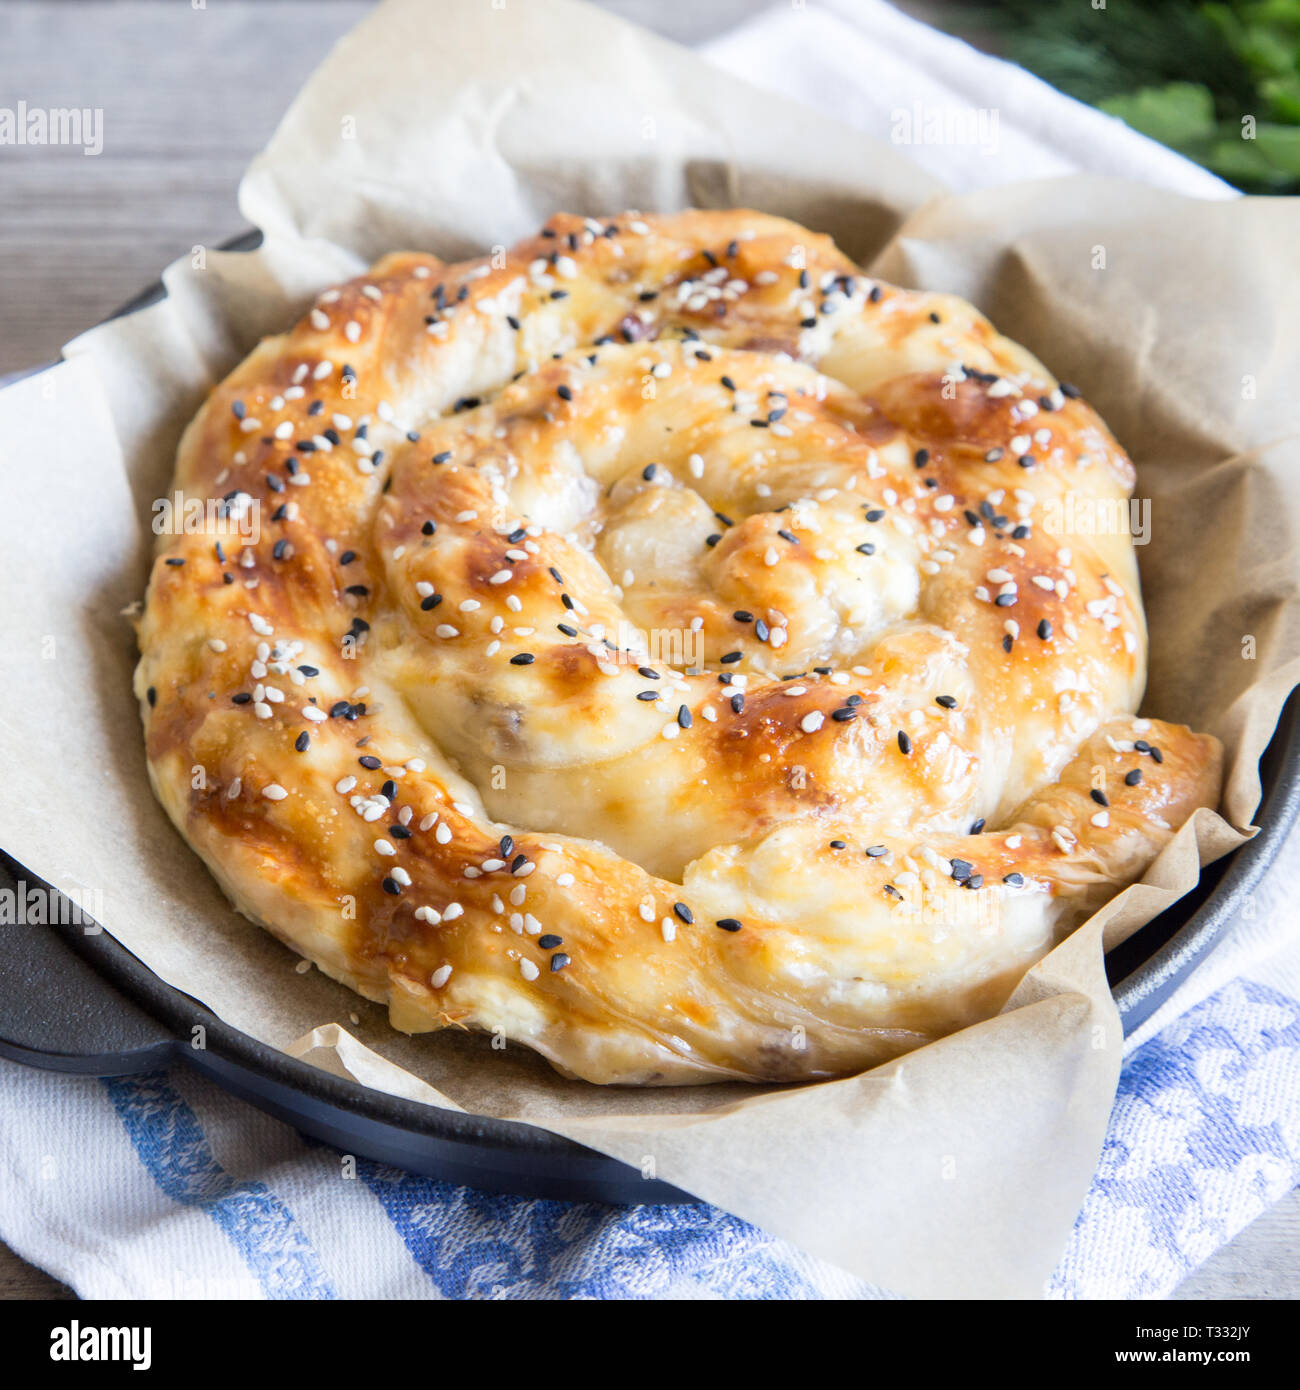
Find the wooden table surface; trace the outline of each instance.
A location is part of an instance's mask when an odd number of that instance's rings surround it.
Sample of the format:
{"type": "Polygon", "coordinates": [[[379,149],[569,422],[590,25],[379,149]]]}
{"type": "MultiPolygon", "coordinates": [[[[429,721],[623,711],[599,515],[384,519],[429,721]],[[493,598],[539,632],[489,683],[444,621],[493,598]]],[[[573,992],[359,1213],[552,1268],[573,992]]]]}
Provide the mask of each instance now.
{"type": "MultiPolygon", "coordinates": [[[[365,0],[212,0],[199,9],[184,0],[12,0],[0,4],[0,91],[6,104],[23,98],[32,107],[90,107],[104,110],[104,148],[95,158],[69,147],[2,147],[0,161],[0,375],[57,359],[62,342],[100,320],[157,277],[162,267],[197,244],[213,246],[244,228],[235,201],[236,184],[248,160],[263,145],[292,96],[336,39],[372,8],[365,0]]],[[[1293,1193],[1201,1268],[1177,1293],[1179,1298],[1292,1298],[1300,1296],[1300,1193],[1293,1193]]],[[[759,6],[752,0],[607,0],[606,7],[689,43],[720,32],[759,6]]],[[[72,1297],[68,1290],[0,1245],[0,1299],[72,1297]]],[[[917,0],[902,7],[923,14],[933,6],[917,0]]]]}

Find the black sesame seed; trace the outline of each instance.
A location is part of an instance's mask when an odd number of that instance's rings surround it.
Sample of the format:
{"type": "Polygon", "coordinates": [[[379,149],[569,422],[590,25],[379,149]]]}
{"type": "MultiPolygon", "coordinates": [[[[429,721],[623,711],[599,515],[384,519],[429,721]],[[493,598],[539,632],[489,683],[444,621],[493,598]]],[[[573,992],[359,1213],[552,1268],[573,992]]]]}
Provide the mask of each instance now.
{"type": "Polygon", "coordinates": [[[955,857],[951,862],[951,877],[958,881],[969,879],[972,873],[973,865],[968,861],[955,857]]]}
{"type": "Polygon", "coordinates": [[[545,950],[552,950],[563,944],[563,938],[558,935],[548,933],[539,937],[537,941],[538,946],[545,950]]]}
{"type": "Polygon", "coordinates": [[[978,835],[982,833],[986,824],[986,818],[980,817],[973,822],[968,833],[972,835],[978,835]]]}
{"type": "Polygon", "coordinates": [[[661,678],[659,673],[652,668],[645,666],[641,666],[637,668],[638,674],[648,679],[657,680],[661,678]]]}
{"type": "Polygon", "coordinates": [[[734,713],[739,714],[743,711],[745,700],[745,695],[738,693],[730,696],[730,704],[734,713]]]}
{"type": "Polygon", "coordinates": [[[376,770],[380,768],[382,764],[380,759],[371,755],[364,755],[358,759],[360,765],[368,770],[376,770]]]}
{"type": "Polygon", "coordinates": [[[994,463],[1003,458],[1005,451],[1002,447],[998,446],[987,451],[984,456],[984,461],[990,463],[994,463]]]}
{"type": "Polygon", "coordinates": [[[1013,872],[1004,876],[1002,881],[1006,884],[1017,887],[1023,885],[1024,881],[1023,875],[1018,872],[1013,872]]]}
{"type": "Polygon", "coordinates": [[[339,562],[341,566],[346,566],[352,563],[357,558],[355,550],[346,550],[339,558],[339,562]]]}
{"type": "Polygon", "coordinates": [[[571,401],[573,397],[572,389],[567,385],[561,384],[557,389],[557,394],[562,400],[571,401]]]}
{"type": "Polygon", "coordinates": [[[422,524],[421,531],[424,536],[431,536],[436,533],[436,523],[431,520],[427,520],[422,524]]]}
{"type": "Polygon", "coordinates": [[[304,730],[297,737],[294,744],[296,751],[300,752],[305,752],[308,748],[310,744],[310,740],[308,732],[304,730]]]}
{"type": "Polygon", "coordinates": [[[912,750],[912,740],[906,732],[899,730],[897,737],[897,741],[900,751],[905,755],[909,754],[912,750]]]}
{"type": "Polygon", "coordinates": [[[1004,607],[1014,606],[1017,601],[1017,593],[1004,593],[996,596],[994,600],[995,606],[1004,607]]]}
{"type": "Polygon", "coordinates": [[[572,638],[577,636],[577,629],[565,623],[558,623],[556,628],[565,635],[572,638]]]}
{"type": "Polygon", "coordinates": [[[1017,461],[1020,467],[1027,469],[1032,468],[1036,462],[1032,455],[1026,454],[1019,457],[1017,461]]]}
{"type": "Polygon", "coordinates": [[[383,891],[393,896],[400,896],[402,891],[401,886],[393,879],[389,877],[385,877],[382,881],[382,885],[383,891]]]}
{"type": "Polygon", "coordinates": [[[740,931],[742,928],[742,924],[739,920],[732,918],[725,918],[716,920],[715,925],[725,931],[733,933],[740,931]]]}
{"type": "Polygon", "coordinates": [[[1070,399],[1077,399],[1081,397],[1080,389],[1068,382],[1059,382],[1059,389],[1062,395],[1070,399]]]}
{"type": "Polygon", "coordinates": [[[882,857],[888,853],[887,846],[876,844],[867,847],[865,852],[868,857],[875,858],[882,857]]]}
{"type": "Polygon", "coordinates": [[[150,686],[147,691],[147,699],[150,707],[155,707],[157,696],[156,687],[150,686]]]}
{"type": "Polygon", "coordinates": [[[917,468],[923,468],[929,463],[930,455],[928,449],[921,448],[915,451],[914,458],[914,463],[917,468]]]}
{"type": "Polygon", "coordinates": [[[878,522],[884,518],[886,512],[882,509],[874,508],[866,511],[865,516],[866,521],[872,523],[878,522]]]}
{"type": "Polygon", "coordinates": [[[1051,639],[1053,630],[1050,621],[1045,618],[1038,623],[1036,631],[1039,638],[1045,641],[1051,639]]]}
{"type": "Polygon", "coordinates": [[[394,823],[388,828],[391,834],[395,839],[403,840],[412,838],[412,832],[405,826],[399,823],[394,823]]]}
{"type": "Polygon", "coordinates": [[[658,699],[658,692],[653,690],[638,692],[636,697],[638,701],[646,702],[653,701],[658,699]]]}
{"type": "Polygon", "coordinates": [[[1134,768],[1125,775],[1124,781],[1126,786],[1136,786],[1142,779],[1142,774],[1140,769],[1134,768]]]}
{"type": "Polygon", "coordinates": [[[381,794],[391,802],[396,800],[397,794],[397,788],[394,780],[388,779],[383,784],[381,788],[381,794]]]}
{"type": "Polygon", "coordinates": [[[452,452],[448,450],[437,453],[432,456],[432,463],[440,465],[450,460],[452,456],[452,452]]]}
{"type": "Polygon", "coordinates": [[[1150,755],[1157,764],[1162,764],[1164,760],[1162,752],[1158,747],[1152,746],[1150,750],[1150,755]]]}
{"type": "Polygon", "coordinates": [[[683,729],[688,729],[692,727],[693,719],[691,712],[684,703],[679,708],[676,716],[676,720],[679,726],[683,729]]]}
{"type": "Polygon", "coordinates": [[[863,543],[856,546],[855,550],[865,556],[872,556],[875,552],[875,546],[870,543],[863,543]]]}
{"type": "Polygon", "coordinates": [[[831,713],[831,717],[834,722],[853,722],[856,718],[856,711],[854,707],[850,706],[846,706],[835,709],[831,713]]]}
{"type": "Polygon", "coordinates": [[[946,709],[953,709],[957,707],[957,698],[950,695],[941,695],[935,698],[935,703],[946,709]]]}
{"type": "Polygon", "coordinates": [[[306,677],[314,677],[320,674],[319,668],[309,665],[299,665],[297,669],[306,677]]]}
{"type": "Polygon", "coordinates": [[[550,970],[555,973],[562,971],[571,961],[571,957],[566,953],[562,952],[558,952],[550,958],[550,970]]]}
{"type": "Polygon", "coordinates": [[[685,903],[679,902],[673,903],[673,911],[678,918],[685,924],[693,924],[694,920],[693,914],[691,910],[685,903]]]}
{"type": "Polygon", "coordinates": [[[520,666],[531,665],[535,660],[535,654],[526,653],[520,653],[510,658],[510,664],[520,666]]]}
{"type": "Polygon", "coordinates": [[[435,593],[422,598],[420,606],[422,611],[431,611],[443,602],[443,595],[435,593]]]}
{"type": "MultiPolygon", "coordinates": [[[[249,704],[252,700],[251,694],[244,692],[239,692],[232,696],[232,702],[237,705],[249,704]]],[[[154,703],[151,699],[150,704],[154,703]]]]}

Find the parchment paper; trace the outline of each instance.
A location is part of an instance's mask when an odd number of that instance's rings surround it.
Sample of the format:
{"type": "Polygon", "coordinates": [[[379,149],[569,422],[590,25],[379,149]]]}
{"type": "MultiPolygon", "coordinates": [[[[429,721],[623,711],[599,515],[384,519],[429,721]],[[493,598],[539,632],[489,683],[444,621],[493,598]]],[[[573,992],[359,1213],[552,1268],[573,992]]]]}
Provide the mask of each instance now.
{"type": "Polygon", "coordinates": [[[0,721],[0,844],[34,873],[93,901],[102,923],[157,973],[251,1035],[379,1088],[452,1108],[531,1121],[624,1159],[890,1289],[917,1295],[1037,1296],[1057,1260],[1095,1166],[1118,1076],[1122,1036],[1103,970],[1103,950],[1178,898],[1205,863],[1242,841],[1258,801],[1257,759],[1300,672],[1299,428],[1300,210],[1294,199],[1203,203],[1111,182],[1076,179],[946,198],[896,150],[717,73],[688,53],[570,1],[390,0],[332,53],[243,182],[240,206],[267,236],[256,255],[197,254],[167,269],[168,301],[76,339],[59,367],[0,393],[0,459],[7,532],[1,565],[8,630],[0,721]],[[854,258],[894,281],[966,294],[1099,407],[1139,465],[1138,497],[1151,499],[1151,542],[1139,552],[1153,647],[1146,711],[1218,733],[1231,752],[1223,815],[1198,812],[1146,875],[1031,971],[1002,1015],[857,1078],[795,1088],[708,1087],[641,1091],[567,1083],[521,1047],[494,1052],[483,1037],[395,1034],[383,1013],[312,970],[234,912],[150,795],[130,678],[137,651],[121,609],[141,596],[147,575],[149,503],[168,491],[178,435],[208,390],[263,334],[286,326],[318,290],[394,247],[430,249],[450,260],[512,242],[559,208],[590,214],[691,205],[761,207],[831,233],[854,258]]]}

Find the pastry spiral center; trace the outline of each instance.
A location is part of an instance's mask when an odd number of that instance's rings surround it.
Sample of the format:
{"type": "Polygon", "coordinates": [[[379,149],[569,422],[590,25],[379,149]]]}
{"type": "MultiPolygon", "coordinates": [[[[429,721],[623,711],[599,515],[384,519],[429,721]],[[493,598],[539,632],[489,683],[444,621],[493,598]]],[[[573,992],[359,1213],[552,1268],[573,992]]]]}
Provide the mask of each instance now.
{"type": "Polygon", "coordinates": [[[916,710],[933,709],[932,678],[965,699],[970,689],[959,642],[917,618],[922,550],[915,525],[879,504],[914,470],[913,452],[896,426],[853,392],[806,365],[766,353],[722,350],[691,338],[572,351],[511,384],[493,400],[438,422],[398,457],[378,522],[379,547],[406,624],[398,684],[420,721],[478,788],[490,815],[512,825],[601,839],[653,872],[673,874],[717,844],[754,839],[778,823],[800,817],[870,814],[877,825],[912,824],[928,815],[945,829],[966,821],[977,790],[975,749],[948,728],[934,762],[882,769],[882,727],[891,739],[916,710]],[[909,680],[886,680],[885,662],[914,673],[909,680]],[[917,779],[937,795],[916,795],[917,779]]]}

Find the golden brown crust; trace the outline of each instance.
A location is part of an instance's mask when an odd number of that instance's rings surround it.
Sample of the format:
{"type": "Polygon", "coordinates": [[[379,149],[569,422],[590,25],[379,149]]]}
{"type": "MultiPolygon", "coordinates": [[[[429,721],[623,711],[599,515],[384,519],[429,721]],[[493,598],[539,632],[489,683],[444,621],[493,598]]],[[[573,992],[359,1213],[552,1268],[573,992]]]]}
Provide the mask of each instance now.
{"type": "Polygon", "coordinates": [[[961,300],[897,289],[865,278],[822,236],[755,212],[691,213],[596,222],[563,215],[508,254],[455,266],[405,252],[322,297],[290,334],[264,342],[210,397],[181,442],[175,488],[213,510],[206,527],[162,535],[140,630],[138,682],[152,779],[164,806],[240,908],[414,1031],[456,1024],[503,1032],[590,1081],[643,1082],[807,1078],[857,1070],[997,1010],[1025,969],[1100,899],[1135,878],[1195,807],[1218,801],[1219,750],[1212,738],[1132,718],[1145,680],[1146,638],[1132,542],[1114,523],[1133,488],[1133,467],[1092,409],[961,300]],[[1062,526],[1082,506],[1104,524],[1062,526]]]}

